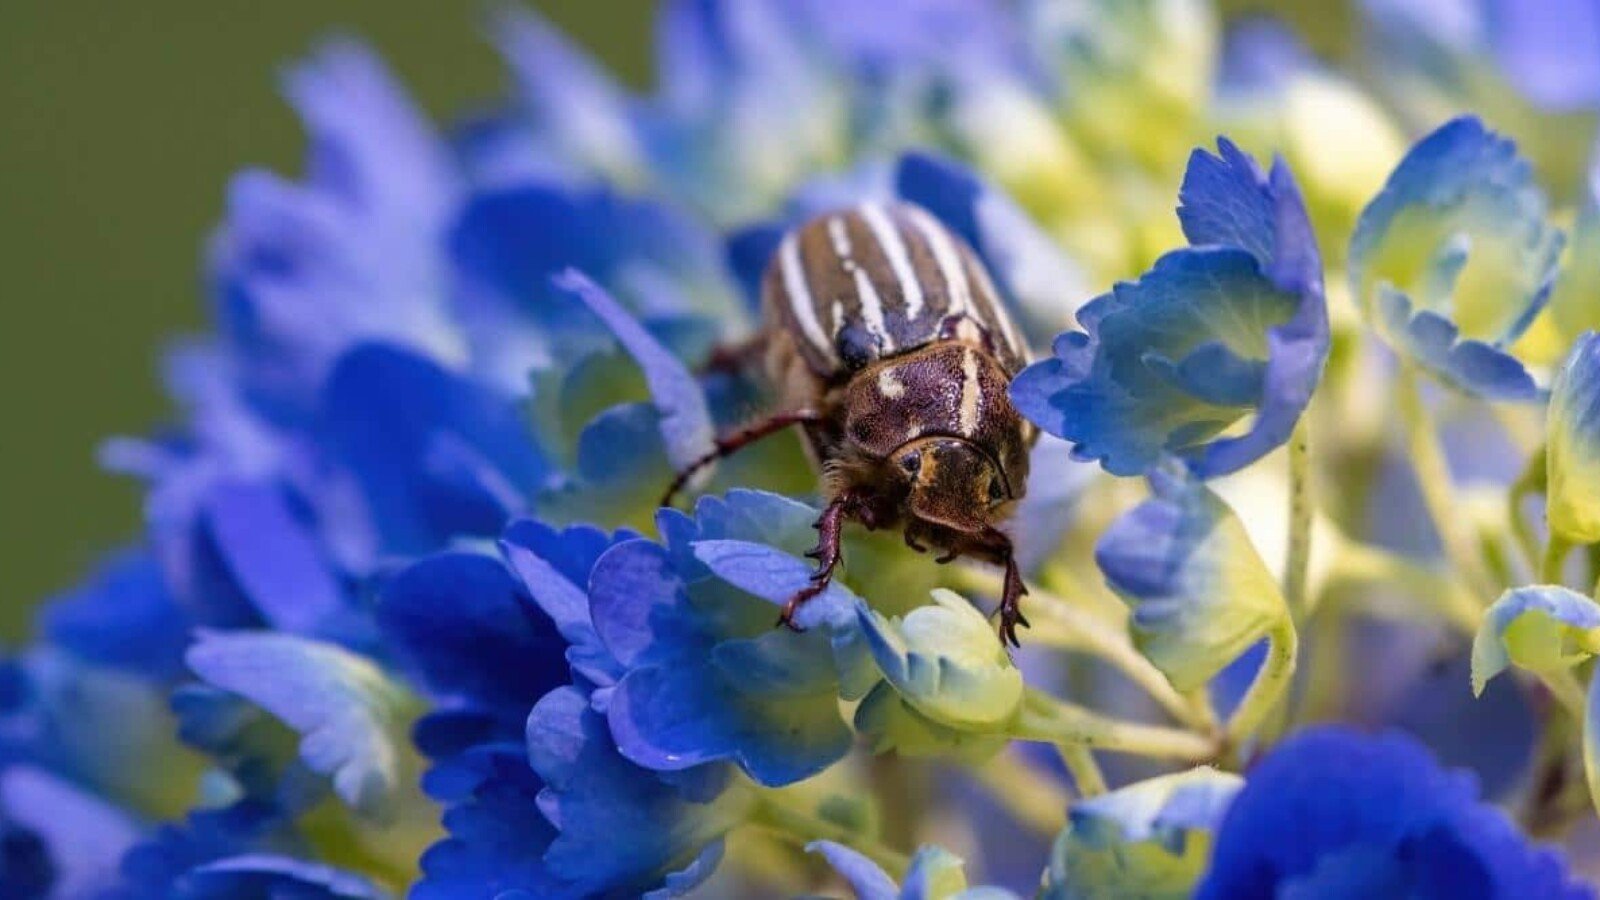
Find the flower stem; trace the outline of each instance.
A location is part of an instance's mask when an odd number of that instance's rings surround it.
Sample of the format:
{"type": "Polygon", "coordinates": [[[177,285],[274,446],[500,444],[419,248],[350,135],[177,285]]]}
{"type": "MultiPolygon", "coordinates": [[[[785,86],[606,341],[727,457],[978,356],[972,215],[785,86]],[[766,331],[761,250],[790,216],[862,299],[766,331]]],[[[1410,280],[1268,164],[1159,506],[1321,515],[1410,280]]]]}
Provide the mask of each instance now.
{"type": "Polygon", "coordinates": [[[1541,582],[1553,585],[1560,585],[1562,581],[1564,563],[1572,546],[1569,542],[1558,536],[1552,535],[1546,545],[1539,567],[1539,578],[1541,582]]]}
{"type": "Polygon", "coordinates": [[[1298,649],[1298,635],[1290,616],[1283,616],[1268,634],[1268,653],[1253,681],[1228,722],[1225,730],[1228,746],[1239,747],[1253,735],[1284,696],[1292,680],[1296,665],[1298,649]]]}
{"type": "Polygon", "coordinates": [[[1469,533],[1462,529],[1461,506],[1456,500],[1447,461],[1421,397],[1414,368],[1405,364],[1396,378],[1395,391],[1408,449],[1425,505],[1451,562],[1473,590],[1478,603],[1485,604],[1498,592],[1481,561],[1469,533]]]}
{"type": "Polygon", "coordinates": [[[847,845],[866,856],[897,881],[904,876],[910,861],[905,855],[867,838],[858,832],[786,802],[771,794],[762,794],[754,807],[751,822],[803,849],[808,844],[816,840],[828,840],[847,845]]]}
{"type": "Polygon", "coordinates": [[[1542,446],[1529,459],[1522,472],[1508,491],[1508,519],[1511,531],[1524,562],[1532,572],[1539,564],[1538,543],[1532,526],[1523,514],[1522,504],[1525,498],[1544,491],[1546,450],[1542,446]]]}
{"type": "Polygon", "coordinates": [[[1034,688],[1028,688],[1019,716],[1012,726],[1011,737],[1015,739],[1046,742],[1062,747],[1064,753],[1073,748],[1099,749],[1190,762],[1212,758],[1217,748],[1213,740],[1182,729],[1149,725],[1111,718],[1050,696],[1034,688]]]}
{"type": "Polygon", "coordinates": [[[1091,750],[1085,746],[1056,744],[1055,748],[1072,777],[1080,796],[1085,798],[1101,795],[1107,791],[1107,785],[1103,774],[1091,750]]]}
{"type": "Polygon", "coordinates": [[[1288,543],[1283,581],[1285,599],[1295,622],[1303,621],[1311,611],[1307,589],[1315,503],[1308,416],[1302,416],[1296,425],[1288,444],[1290,505],[1288,543]]]}

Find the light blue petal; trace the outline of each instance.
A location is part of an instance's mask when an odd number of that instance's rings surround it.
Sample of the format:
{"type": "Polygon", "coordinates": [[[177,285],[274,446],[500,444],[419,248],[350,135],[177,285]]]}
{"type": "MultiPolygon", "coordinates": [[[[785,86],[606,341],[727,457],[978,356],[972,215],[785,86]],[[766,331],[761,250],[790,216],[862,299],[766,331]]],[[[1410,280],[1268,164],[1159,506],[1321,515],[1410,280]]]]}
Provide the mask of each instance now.
{"type": "Polygon", "coordinates": [[[519,6],[499,8],[493,16],[491,34],[515,76],[521,111],[531,119],[528,130],[563,162],[584,170],[596,169],[604,175],[623,180],[635,180],[643,175],[642,150],[633,126],[630,100],[606,70],[535,12],[519,6]]]}
{"type": "Polygon", "coordinates": [[[1506,350],[1525,331],[1549,297],[1563,243],[1562,234],[1548,224],[1546,199],[1512,142],[1486,129],[1476,117],[1464,116],[1446,123],[1414,145],[1361,215],[1351,242],[1349,265],[1352,293],[1382,336],[1401,352],[1445,383],[1472,394],[1498,399],[1533,399],[1538,394],[1523,364],[1506,350]]]}
{"type": "Polygon", "coordinates": [[[898,900],[899,890],[893,879],[872,861],[857,851],[833,841],[819,840],[806,844],[806,851],[823,855],[828,862],[851,886],[858,900],[898,900]]]}
{"type": "MultiPolygon", "coordinates": [[[[720,578],[777,606],[781,606],[797,593],[811,584],[814,564],[766,544],[737,540],[703,540],[692,543],[694,555],[720,578]]],[[[825,626],[835,631],[848,630],[854,625],[857,597],[835,579],[824,591],[801,606],[796,616],[796,624],[803,628],[825,626]]]]}
{"type": "Polygon", "coordinates": [[[334,646],[271,632],[202,632],[186,656],[189,667],[210,685],[241,695],[262,707],[301,735],[301,757],[310,769],[332,778],[336,791],[353,809],[381,816],[394,801],[402,785],[403,729],[412,701],[370,661],[334,646]]]}
{"type": "MultiPolygon", "coordinates": [[[[96,896],[114,882],[123,855],[139,839],[141,827],[128,813],[40,768],[13,765],[0,772],[0,822],[25,828],[41,841],[53,879],[50,896],[68,898],[96,896]]],[[[22,862],[7,854],[6,865],[0,867],[0,886],[9,883],[9,865],[22,862]]]]}
{"type": "Polygon", "coordinates": [[[307,900],[381,900],[390,896],[362,876],[327,865],[302,861],[291,857],[263,853],[228,857],[196,867],[185,876],[186,896],[193,896],[197,900],[219,900],[250,896],[290,896],[307,900]]]}
{"type": "Polygon", "coordinates": [[[1200,687],[1258,640],[1287,612],[1278,586],[1235,514],[1218,496],[1195,479],[1158,470],[1151,474],[1152,497],[1114,521],[1097,542],[1095,558],[1109,586],[1133,608],[1131,626],[1135,642],[1181,691],[1200,687]]]}

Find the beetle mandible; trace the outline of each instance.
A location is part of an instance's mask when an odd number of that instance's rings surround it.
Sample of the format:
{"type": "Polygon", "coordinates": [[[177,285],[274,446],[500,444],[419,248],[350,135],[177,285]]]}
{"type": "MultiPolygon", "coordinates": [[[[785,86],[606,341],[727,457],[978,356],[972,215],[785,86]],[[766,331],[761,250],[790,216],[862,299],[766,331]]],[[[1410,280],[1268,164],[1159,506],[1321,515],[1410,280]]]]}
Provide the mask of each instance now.
{"type": "Polygon", "coordinates": [[[912,204],[870,202],[815,217],[784,236],[761,282],[763,327],[748,347],[725,356],[759,357],[778,396],[780,412],[716,441],[716,449],[679,474],[664,496],[665,506],[699,468],[769,435],[801,425],[810,457],[820,471],[827,505],[816,523],[820,541],[809,555],[819,563],[810,585],[788,600],[778,621],[791,627],[798,606],[826,589],[840,561],[842,525],[852,520],[869,529],[900,528],[908,545],[920,552],[937,547],[941,563],[969,556],[1004,568],[999,629],[1003,641],[1017,646],[1016,627],[1029,625],[1019,606],[1025,590],[1008,536],[999,528],[1023,495],[1036,428],[1020,416],[1008,398],[1009,381],[1028,363],[1027,349],[976,253],[926,211],[912,204]]]}

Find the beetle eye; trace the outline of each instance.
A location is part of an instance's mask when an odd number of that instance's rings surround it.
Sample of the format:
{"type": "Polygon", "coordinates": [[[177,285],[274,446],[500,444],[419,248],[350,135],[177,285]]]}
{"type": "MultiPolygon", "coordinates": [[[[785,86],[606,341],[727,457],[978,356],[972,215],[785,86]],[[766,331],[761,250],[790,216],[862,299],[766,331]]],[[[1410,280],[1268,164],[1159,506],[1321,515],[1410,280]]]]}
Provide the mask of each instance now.
{"type": "Polygon", "coordinates": [[[907,474],[914,475],[919,472],[921,463],[921,458],[919,453],[913,453],[902,457],[899,462],[900,466],[907,474]]]}
{"type": "Polygon", "coordinates": [[[988,489],[988,498],[991,503],[998,503],[1005,499],[1005,494],[1003,486],[999,479],[993,479],[989,482],[988,489]]]}

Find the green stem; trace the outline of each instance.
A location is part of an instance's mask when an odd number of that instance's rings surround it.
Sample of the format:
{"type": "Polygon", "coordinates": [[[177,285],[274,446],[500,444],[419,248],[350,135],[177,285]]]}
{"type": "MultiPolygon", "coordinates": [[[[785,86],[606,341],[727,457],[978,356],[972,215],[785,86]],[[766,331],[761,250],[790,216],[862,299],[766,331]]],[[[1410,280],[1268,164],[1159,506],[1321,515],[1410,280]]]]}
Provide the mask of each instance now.
{"type": "Polygon", "coordinates": [[[1131,722],[1109,717],[1057,699],[1034,688],[1028,687],[1020,713],[1012,727],[1010,736],[1015,739],[1045,742],[1067,749],[1077,747],[1122,752],[1156,758],[1195,762],[1213,757],[1217,749],[1213,740],[1186,730],[1131,722]]]}
{"type": "Polygon", "coordinates": [[[1267,635],[1269,644],[1267,656],[1252,683],[1228,722],[1225,730],[1228,746],[1237,748],[1249,739],[1283,698],[1292,681],[1298,654],[1298,634],[1290,617],[1284,615],[1267,635]]]}
{"type": "Polygon", "coordinates": [[[1091,750],[1087,746],[1057,744],[1056,748],[1065,766],[1071,775],[1080,795],[1086,798],[1104,794],[1107,790],[1107,785],[1103,774],[1091,750]]]}
{"type": "Polygon", "coordinates": [[[909,865],[909,860],[906,856],[839,824],[820,817],[811,812],[786,803],[773,795],[767,794],[761,797],[754,809],[751,822],[802,848],[814,840],[829,840],[844,844],[865,855],[897,881],[903,877],[909,865]]]}
{"type": "Polygon", "coordinates": [[[1409,365],[1403,365],[1395,383],[1395,390],[1410,457],[1415,470],[1424,503],[1452,563],[1474,591],[1478,604],[1485,604],[1499,592],[1482,565],[1470,534],[1463,529],[1462,507],[1455,498],[1452,478],[1439,441],[1421,398],[1415,370],[1409,365]]]}
{"type": "Polygon", "coordinates": [[[1307,591],[1315,503],[1308,416],[1302,416],[1295,427],[1288,444],[1290,505],[1288,543],[1283,581],[1285,598],[1289,609],[1297,622],[1304,621],[1311,611],[1307,591]]]}
{"type": "Polygon", "coordinates": [[[1562,584],[1563,569],[1566,558],[1572,547],[1571,543],[1556,535],[1552,535],[1546,545],[1539,567],[1539,580],[1545,584],[1558,585],[1562,584]]]}
{"type": "Polygon", "coordinates": [[[1546,451],[1541,446],[1529,459],[1522,472],[1508,491],[1508,521],[1517,546],[1530,572],[1536,570],[1539,564],[1538,541],[1533,527],[1523,513],[1523,500],[1542,491],[1546,475],[1545,468],[1546,451]]]}

